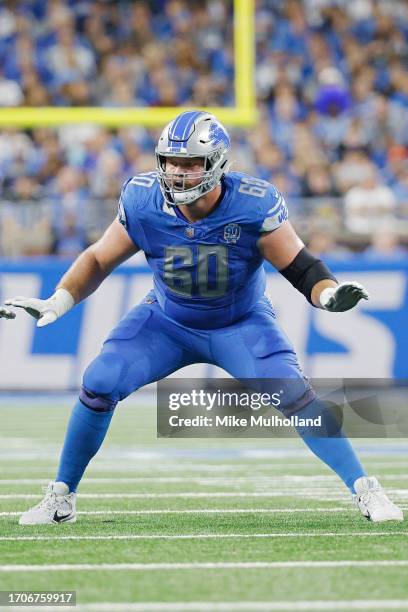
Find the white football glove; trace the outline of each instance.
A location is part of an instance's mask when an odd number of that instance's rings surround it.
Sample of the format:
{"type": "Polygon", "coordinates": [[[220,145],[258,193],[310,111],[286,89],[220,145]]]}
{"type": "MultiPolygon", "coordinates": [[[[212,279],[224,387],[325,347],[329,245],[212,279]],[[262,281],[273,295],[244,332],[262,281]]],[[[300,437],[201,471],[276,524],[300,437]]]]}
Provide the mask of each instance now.
{"type": "Polygon", "coordinates": [[[42,327],[54,322],[71,309],[74,305],[74,299],[70,293],[64,289],[60,288],[51,297],[45,300],[34,298],[30,298],[18,296],[5,301],[5,304],[11,306],[23,309],[37,320],[37,327],[42,327]]]}
{"type": "Polygon", "coordinates": [[[347,281],[340,284],[336,287],[327,288],[322,291],[319,298],[322,308],[328,311],[335,312],[343,312],[351,309],[362,299],[369,300],[369,295],[365,288],[359,283],[352,281],[347,281]]]}
{"type": "Polygon", "coordinates": [[[0,318],[13,319],[16,317],[15,313],[4,307],[0,307],[0,318]]]}

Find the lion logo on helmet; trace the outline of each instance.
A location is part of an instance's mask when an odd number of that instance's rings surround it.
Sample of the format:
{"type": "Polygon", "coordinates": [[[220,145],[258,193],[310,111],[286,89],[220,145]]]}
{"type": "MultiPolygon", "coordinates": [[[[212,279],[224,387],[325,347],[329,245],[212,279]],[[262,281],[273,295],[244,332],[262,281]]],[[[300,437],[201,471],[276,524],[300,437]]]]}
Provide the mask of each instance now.
{"type": "Polygon", "coordinates": [[[215,121],[210,124],[209,131],[209,138],[212,144],[217,145],[223,142],[228,148],[230,145],[230,141],[228,135],[221,125],[215,121]]]}

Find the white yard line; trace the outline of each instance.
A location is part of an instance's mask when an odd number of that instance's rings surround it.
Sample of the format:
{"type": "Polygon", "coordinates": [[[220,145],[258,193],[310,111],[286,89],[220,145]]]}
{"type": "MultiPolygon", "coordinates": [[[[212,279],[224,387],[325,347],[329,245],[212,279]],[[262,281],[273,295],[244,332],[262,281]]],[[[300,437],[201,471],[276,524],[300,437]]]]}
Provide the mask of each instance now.
{"type": "MultiPolygon", "coordinates": [[[[251,508],[245,509],[239,508],[201,509],[203,508],[193,509],[166,509],[160,510],[156,509],[142,510],[110,510],[80,511],[76,515],[90,516],[91,515],[143,515],[166,514],[235,514],[243,513],[245,514],[262,513],[269,514],[280,513],[284,513],[288,514],[292,513],[335,512],[356,511],[351,505],[350,507],[304,508],[251,508]]],[[[22,512],[13,511],[8,512],[0,512],[0,516],[19,516],[22,512]]],[[[404,506],[400,506],[404,509],[404,506]]]]}
{"type": "MultiPolygon", "coordinates": [[[[308,490],[290,490],[263,492],[229,492],[192,492],[158,493],[80,493],[80,499],[141,499],[200,498],[245,498],[249,497],[260,498],[287,497],[313,497],[320,495],[325,499],[342,501],[341,500],[349,501],[347,494],[337,494],[320,490],[310,489],[308,490]]],[[[0,494],[0,500],[21,499],[38,499],[40,494],[22,493],[12,493],[10,494],[0,494]]],[[[389,490],[390,493],[408,498],[408,491],[400,492],[389,490]]]]}
{"type": "MultiPolygon", "coordinates": [[[[186,477],[180,476],[178,477],[117,477],[119,478],[112,477],[108,478],[104,477],[98,478],[86,478],[83,484],[92,484],[141,483],[172,483],[195,482],[200,482],[202,479],[198,477],[186,477]]],[[[50,481],[50,477],[36,478],[26,478],[0,479],[0,486],[5,485],[45,485],[50,481]]],[[[212,479],[218,477],[213,477],[202,477],[206,480],[208,478],[212,479]]],[[[227,477],[220,479],[223,480],[231,480],[227,477]]],[[[247,480],[247,478],[243,476],[242,481],[247,480]]]]}
{"type": "MultiPolygon", "coordinates": [[[[77,515],[89,516],[92,515],[143,515],[166,514],[227,514],[240,513],[244,514],[263,513],[267,514],[282,513],[290,514],[293,513],[308,513],[319,512],[323,513],[348,512],[354,512],[355,508],[351,504],[348,506],[333,507],[299,508],[288,507],[282,508],[222,508],[216,509],[212,508],[184,509],[165,509],[127,510],[109,510],[79,511],[77,515]]],[[[22,511],[5,511],[0,513],[0,517],[15,516],[19,516],[22,511]]],[[[404,505],[400,505],[402,510],[408,510],[408,506],[404,505]]]]}
{"type": "MultiPolygon", "coordinates": [[[[300,491],[242,492],[196,492],[172,493],[80,493],[80,499],[85,500],[89,499],[94,500],[155,499],[231,499],[249,498],[262,499],[285,498],[298,498],[302,499],[309,498],[321,502],[335,502],[349,504],[351,498],[346,494],[321,491],[300,491]]],[[[32,500],[40,500],[39,493],[36,494],[0,494],[0,500],[17,500],[21,499],[32,500]]],[[[398,503],[408,501],[408,491],[404,491],[388,490],[394,501],[398,503]]]]}
{"type": "Polygon", "coordinates": [[[238,569],[272,569],[311,568],[370,567],[408,567],[408,560],[366,560],[362,561],[350,560],[342,560],[338,561],[296,561],[274,562],[203,562],[181,563],[129,563],[75,564],[50,564],[46,565],[34,564],[21,565],[17,564],[7,565],[0,565],[0,572],[35,572],[58,571],[139,571],[187,570],[238,569]]]}
{"type": "MultiPolygon", "coordinates": [[[[270,457],[271,462],[265,467],[266,459],[261,457],[256,459],[250,457],[231,459],[230,463],[217,463],[215,458],[213,463],[207,464],[191,457],[187,460],[182,457],[176,460],[170,456],[165,457],[165,462],[160,462],[152,469],[152,458],[143,459],[142,457],[136,458],[125,456],[114,461],[106,461],[100,460],[97,464],[93,465],[90,471],[94,473],[106,472],[131,473],[139,474],[150,470],[153,476],[158,473],[183,473],[187,472],[214,473],[218,475],[223,471],[227,473],[242,471],[252,473],[255,466],[263,476],[271,472],[281,472],[286,469],[307,469],[319,472],[321,468],[318,461],[309,456],[305,456],[303,461],[293,461],[289,458],[285,461],[279,461],[274,457],[270,457]],[[124,458],[127,463],[122,463],[124,458]]],[[[9,453],[4,456],[0,455],[0,466],[4,463],[3,469],[9,471],[34,472],[47,473],[54,470],[56,456],[51,458],[50,461],[44,460],[44,465],[33,465],[33,457],[25,457],[21,455],[13,459],[12,465],[9,453]],[[17,461],[22,465],[16,465],[17,461]]],[[[376,460],[368,454],[364,462],[372,469],[377,468],[385,469],[394,468],[407,468],[408,460],[403,461],[390,457],[384,462],[384,458],[376,460]]]]}
{"type": "Polygon", "coordinates": [[[335,537],[372,537],[385,536],[408,537],[408,531],[377,531],[351,532],[298,532],[282,533],[278,532],[270,533],[260,533],[242,534],[236,533],[218,534],[214,533],[202,534],[145,534],[96,535],[82,536],[73,535],[37,536],[4,536],[0,537],[0,541],[67,541],[71,540],[75,541],[79,540],[92,541],[129,540],[175,540],[216,539],[249,539],[256,538],[261,539],[284,538],[335,537]]]}
{"type": "MultiPolygon", "coordinates": [[[[255,476],[249,474],[238,476],[218,476],[208,475],[204,476],[152,477],[147,476],[125,477],[102,477],[98,478],[88,477],[84,479],[83,485],[104,484],[111,484],[166,483],[193,483],[210,485],[215,484],[227,484],[229,485],[246,483],[255,484],[284,484],[284,486],[303,487],[308,488],[311,483],[317,484],[322,487],[339,486],[338,477],[326,475],[307,475],[303,476],[295,475],[284,475],[280,476],[270,475],[259,475],[255,476]]],[[[28,478],[0,479],[0,486],[13,485],[47,485],[50,479],[48,476],[41,478],[28,478]]],[[[398,475],[382,475],[380,480],[408,480],[408,474],[400,474],[398,475]]]]}

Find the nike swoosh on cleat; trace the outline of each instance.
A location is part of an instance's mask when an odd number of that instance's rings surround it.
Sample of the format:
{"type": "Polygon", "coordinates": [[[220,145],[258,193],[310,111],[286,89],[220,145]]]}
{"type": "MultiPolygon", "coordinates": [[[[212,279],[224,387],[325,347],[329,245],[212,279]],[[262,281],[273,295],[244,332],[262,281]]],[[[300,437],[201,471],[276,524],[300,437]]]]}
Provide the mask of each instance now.
{"type": "Polygon", "coordinates": [[[56,510],[53,519],[53,521],[58,523],[60,522],[64,522],[64,521],[72,516],[71,513],[70,513],[66,515],[59,515],[56,510]]]}

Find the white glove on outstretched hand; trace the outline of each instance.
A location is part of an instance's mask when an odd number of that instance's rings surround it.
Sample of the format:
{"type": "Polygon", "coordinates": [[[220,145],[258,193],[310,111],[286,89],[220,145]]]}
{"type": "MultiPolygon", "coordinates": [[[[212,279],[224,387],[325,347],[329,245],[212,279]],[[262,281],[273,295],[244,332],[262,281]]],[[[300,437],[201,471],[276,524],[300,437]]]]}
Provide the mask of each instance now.
{"type": "Polygon", "coordinates": [[[30,298],[18,296],[5,301],[6,305],[23,309],[37,320],[37,327],[42,327],[54,322],[72,308],[75,303],[74,299],[68,291],[60,287],[51,297],[45,300],[34,298],[30,298]]]}
{"type": "Polygon", "coordinates": [[[13,319],[16,317],[15,313],[4,307],[0,307],[0,318],[13,319]]]}
{"type": "Polygon", "coordinates": [[[347,281],[340,284],[336,287],[327,288],[322,291],[319,298],[322,308],[328,311],[335,312],[343,312],[351,309],[358,303],[360,299],[369,299],[369,295],[366,289],[359,283],[352,281],[347,281]]]}

